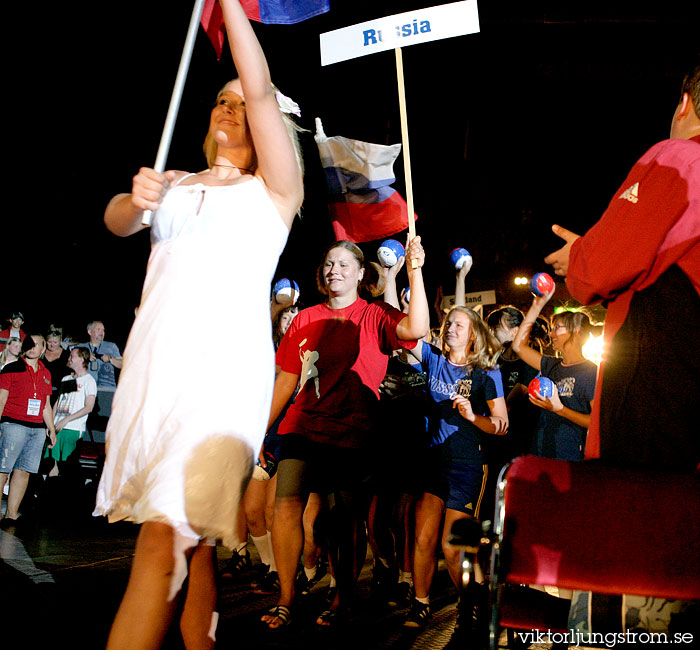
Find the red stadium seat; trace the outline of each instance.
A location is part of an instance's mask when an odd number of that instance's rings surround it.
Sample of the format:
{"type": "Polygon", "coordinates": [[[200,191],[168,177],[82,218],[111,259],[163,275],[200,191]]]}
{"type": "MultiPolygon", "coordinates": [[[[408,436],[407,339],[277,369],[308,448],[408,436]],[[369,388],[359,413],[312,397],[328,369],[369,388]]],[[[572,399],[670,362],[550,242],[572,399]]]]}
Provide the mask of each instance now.
{"type": "Polygon", "coordinates": [[[700,475],[649,470],[612,468],[589,462],[576,463],[531,456],[518,458],[503,471],[499,480],[491,562],[492,611],[490,633],[491,648],[496,648],[500,628],[566,631],[568,602],[518,585],[546,585],[605,594],[630,594],[682,600],[700,599],[700,475]]]}

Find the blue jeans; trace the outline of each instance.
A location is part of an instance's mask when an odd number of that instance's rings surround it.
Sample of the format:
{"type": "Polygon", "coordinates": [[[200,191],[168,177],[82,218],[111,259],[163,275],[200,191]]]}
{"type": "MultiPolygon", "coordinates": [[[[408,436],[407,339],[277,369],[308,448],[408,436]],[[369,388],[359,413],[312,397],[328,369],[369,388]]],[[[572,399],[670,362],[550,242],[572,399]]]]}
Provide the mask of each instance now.
{"type": "Polygon", "coordinates": [[[30,427],[15,423],[5,422],[0,424],[0,469],[0,473],[8,474],[15,470],[22,470],[33,474],[38,471],[46,438],[46,431],[44,427],[30,427]]]}

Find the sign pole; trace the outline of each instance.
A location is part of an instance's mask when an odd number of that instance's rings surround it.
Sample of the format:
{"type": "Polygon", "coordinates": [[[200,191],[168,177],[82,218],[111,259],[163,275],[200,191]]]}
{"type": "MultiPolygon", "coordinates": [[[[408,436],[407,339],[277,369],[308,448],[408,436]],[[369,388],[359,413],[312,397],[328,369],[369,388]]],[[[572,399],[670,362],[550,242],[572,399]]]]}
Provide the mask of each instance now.
{"type": "Polygon", "coordinates": [[[415,237],[415,215],[410,160],[402,54],[402,47],[473,33],[480,32],[477,0],[461,0],[456,2],[406,12],[368,21],[320,34],[321,62],[323,66],[394,49],[396,60],[402,136],[409,232],[410,239],[415,237]]]}
{"type": "MultiPolygon", "coordinates": [[[[413,193],[411,171],[409,141],[407,121],[407,116],[402,51],[400,47],[396,47],[395,52],[399,101],[403,156],[409,231],[409,239],[411,240],[416,236],[415,225],[415,214],[413,193]]],[[[413,260],[413,267],[416,268],[415,260],[413,260]]]]}
{"type": "MultiPolygon", "coordinates": [[[[192,53],[202,13],[205,0],[196,0],[192,14],[170,103],[154,166],[155,170],[161,173],[164,171],[176,120],[190,63],[192,53]]],[[[143,225],[150,225],[152,217],[152,210],[145,210],[141,221],[143,225]]]]}

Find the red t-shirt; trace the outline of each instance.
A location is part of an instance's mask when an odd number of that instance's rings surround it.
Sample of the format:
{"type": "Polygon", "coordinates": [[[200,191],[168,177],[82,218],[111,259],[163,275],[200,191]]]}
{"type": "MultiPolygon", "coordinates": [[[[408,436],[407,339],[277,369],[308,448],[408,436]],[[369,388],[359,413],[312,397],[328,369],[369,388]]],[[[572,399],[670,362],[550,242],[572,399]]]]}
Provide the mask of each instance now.
{"type": "Polygon", "coordinates": [[[43,415],[45,404],[52,392],[51,374],[39,360],[36,373],[22,358],[6,365],[0,374],[0,389],[6,389],[9,394],[2,416],[3,420],[8,420],[32,426],[40,426],[44,424],[43,415]],[[30,400],[38,400],[38,402],[30,404],[30,400]]]}
{"type": "Polygon", "coordinates": [[[383,302],[368,303],[363,299],[359,298],[348,307],[336,310],[322,304],[304,310],[297,315],[283,338],[277,353],[277,363],[283,371],[300,375],[299,391],[279,428],[279,434],[298,433],[319,442],[346,447],[359,447],[364,444],[372,424],[373,412],[379,401],[378,388],[386,373],[388,358],[392,351],[401,347],[414,348],[416,341],[401,341],[397,338],[396,325],[407,315],[383,302]]]}
{"type": "MultiPolygon", "coordinates": [[[[7,328],[4,330],[0,331],[0,339],[9,339],[12,333],[11,328],[7,328]]],[[[26,335],[24,331],[20,329],[19,332],[19,336],[20,340],[25,341],[26,335]]],[[[4,349],[6,344],[4,342],[0,342],[0,352],[4,349]]]]}

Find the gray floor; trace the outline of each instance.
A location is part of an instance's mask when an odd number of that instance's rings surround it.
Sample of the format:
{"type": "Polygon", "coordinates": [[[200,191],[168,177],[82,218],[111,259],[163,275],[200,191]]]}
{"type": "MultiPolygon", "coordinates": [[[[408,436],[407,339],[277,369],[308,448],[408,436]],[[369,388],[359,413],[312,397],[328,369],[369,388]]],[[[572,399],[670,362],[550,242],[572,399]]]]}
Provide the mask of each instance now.
{"type": "MultiPolygon", "coordinates": [[[[107,633],[127,581],[137,530],[131,523],[109,524],[90,516],[92,494],[88,488],[75,491],[53,489],[29,500],[22,519],[16,526],[0,531],[0,613],[1,627],[0,646],[10,648],[10,640],[16,640],[24,650],[56,644],[76,650],[96,650],[104,647],[107,633]]],[[[268,631],[259,622],[260,615],[276,602],[275,596],[253,594],[249,586],[256,570],[251,571],[234,581],[222,582],[217,648],[263,648],[293,650],[319,647],[363,650],[394,648],[410,650],[441,649],[448,646],[456,618],[456,593],[443,566],[439,567],[432,594],[433,618],[425,630],[417,631],[401,626],[406,609],[379,607],[369,600],[370,564],[368,559],[359,581],[357,605],[348,624],[336,631],[319,630],[313,620],[324,607],[328,577],[323,579],[294,611],[295,622],[285,631],[268,631]]],[[[182,649],[177,632],[173,630],[163,647],[169,650],[182,649]]],[[[219,562],[222,567],[230,553],[219,548],[219,562]]],[[[250,543],[251,554],[257,563],[254,546],[250,543]]]]}

